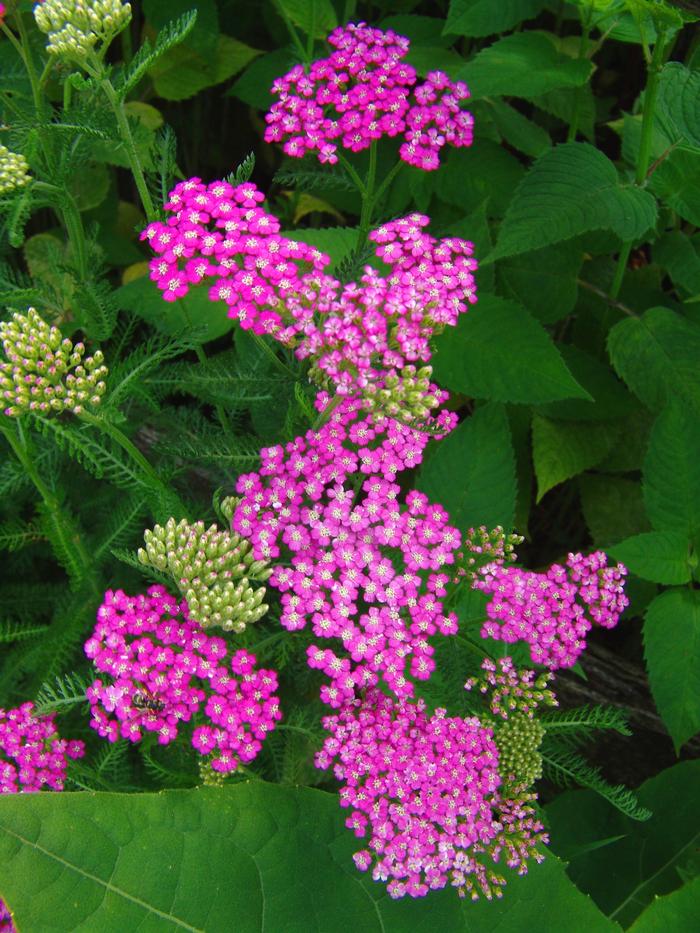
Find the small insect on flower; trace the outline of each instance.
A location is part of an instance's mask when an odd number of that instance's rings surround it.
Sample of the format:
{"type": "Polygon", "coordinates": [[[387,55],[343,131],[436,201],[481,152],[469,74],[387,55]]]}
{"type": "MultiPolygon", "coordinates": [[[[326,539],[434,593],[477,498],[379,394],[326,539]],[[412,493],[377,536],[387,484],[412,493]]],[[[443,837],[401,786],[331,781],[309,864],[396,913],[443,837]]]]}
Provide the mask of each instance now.
{"type": "Polygon", "coordinates": [[[149,691],[144,688],[133,695],[133,704],[137,709],[146,710],[157,713],[166,710],[166,704],[161,700],[156,697],[149,691]]]}

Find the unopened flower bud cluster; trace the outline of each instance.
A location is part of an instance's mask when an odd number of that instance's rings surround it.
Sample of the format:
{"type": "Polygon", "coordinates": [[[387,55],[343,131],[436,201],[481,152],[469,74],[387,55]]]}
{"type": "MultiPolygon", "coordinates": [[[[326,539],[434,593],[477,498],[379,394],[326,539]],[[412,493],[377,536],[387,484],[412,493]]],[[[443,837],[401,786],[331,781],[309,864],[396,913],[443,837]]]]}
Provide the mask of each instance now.
{"type": "Polygon", "coordinates": [[[226,631],[243,632],[248,624],[258,621],[269,608],[263,601],[266,590],[261,586],[254,588],[249,581],[264,581],[270,576],[267,560],[255,560],[250,543],[239,535],[219,530],[215,524],[206,529],[202,521],[191,524],[184,519],[176,523],[173,517],[163,527],[158,525],[144,533],[146,547],[138,550],[138,557],[141,563],[171,575],[187,602],[189,615],[205,628],[218,625],[226,631]]]}
{"type": "Polygon", "coordinates": [[[29,166],[26,160],[22,154],[12,152],[6,147],[0,144],[0,196],[21,187],[25,186],[31,179],[28,173],[29,166]]]}
{"type": "Polygon", "coordinates": [[[34,7],[34,16],[39,29],[50,37],[46,50],[55,55],[78,60],[86,58],[99,41],[107,43],[115,36],[124,29],[131,19],[131,5],[117,0],[46,0],[34,7]]]}
{"type": "Polygon", "coordinates": [[[469,529],[465,537],[464,550],[458,557],[458,568],[456,576],[458,580],[468,577],[472,579],[478,574],[482,567],[491,564],[503,565],[515,561],[517,557],[516,549],[524,540],[523,536],[513,533],[507,534],[500,525],[490,530],[483,526],[469,529]]]}
{"type": "Polygon", "coordinates": [[[545,731],[544,726],[537,720],[522,714],[516,714],[495,728],[494,738],[499,750],[499,768],[504,779],[530,786],[542,776],[542,760],[539,750],[545,731]]]}
{"type": "Polygon", "coordinates": [[[511,657],[503,657],[496,662],[487,657],[482,664],[483,675],[468,679],[464,689],[471,690],[477,686],[482,694],[489,694],[489,708],[492,715],[506,721],[515,713],[532,719],[539,706],[558,706],[554,692],[548,688],[553,676],[549,671],[538,675],[533,671],[516,669],[511,657]]]}
{"type": "Polygon", "coordinates": [[[400,420],[408,424],[413,424],[427,418],[443,399],[443,393],[429,381],[433,367],[427,366],[418,369],[412,364],[404,366],[399,372],[388,373],[383,383],[371,383],[364,389],[364,397],[367,408],[371,411],[378,411],[400,420]]]}
{"type": "Polygon", "coordinates": [[[98,349],[93,356],[85,357],[85,346],[63,337],[59,329],[46,323],[34,309],[30,308],[26,314],[16,313],[11,320],[0,323],[0,339],[7,360],[0,361],[0,391],[6,403],[5,415],[16,416],[28,411],[42,413],[70,411],[79,415],[86,406],[97,406],[106,389],[105,377],[108,371],[103,364],[103,354],[98,349]]]}

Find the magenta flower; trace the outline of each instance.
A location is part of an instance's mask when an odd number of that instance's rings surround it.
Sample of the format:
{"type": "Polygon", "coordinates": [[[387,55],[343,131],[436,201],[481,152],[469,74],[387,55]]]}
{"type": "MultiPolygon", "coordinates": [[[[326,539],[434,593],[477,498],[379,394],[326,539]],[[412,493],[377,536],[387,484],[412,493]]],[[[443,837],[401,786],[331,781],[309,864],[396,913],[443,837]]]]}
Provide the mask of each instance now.
{"type": "Polygon", "coordinates": [[[447,144],[459,147],[472,145],[473,117],[459,106],[470,94],[463,82],[452,83],[442,71],[428,74],[424,83],[418,84],[415,69],[403,61],[409,50],[409,40],[390,31],[384,31],[359,23],[335,29],[327,39],[334,50],[328,57],[312,62],[307,71],[299,64],[273,83],[272,92],[278,99],[266,116],[265,142],[281,142],[286,155],[300,159],[309,152],[315,152],[320,162],[332,164],[338,162],[338,147],[353,152],[361,151],[383,137],[403,139],[399,152],[401,160],[427,171],[438,168],[440,150],[447,144]]]}
{"type": "Polygon", "coordinates": [[[131,597],[120,591],[106,593],[92,637],[85,643],[85,652],[99,672],[109,675],[109,680],[96,679],[86,692],[91,706],[91,726],[110,742],[122,738],[139,743],[146,731],[157,735],[159,744],[170,744],[178,735],[181,724],[195,722],[192,744],[199,753],[208,757],[213,770],[225,773],[256,757],[267,734],[282,716],[276,695],[277,681],[275,672],[255,669],[255,657],[243,651],[236,652],[227,664],[227,647],[224,639],[205,634],[201,627],[189,618],[185,601],[180,604],[161,587],[153,586],[146,595],[131,597]]]}
{"type": "Polygon", "coordinates": [[[491,637],[510,644],[523,639],[529,644],[532,660],[553,670],[574,665],[585,648],[587,635],[594,623],[610,629],[616,625],[628,602],[623,590],[626,569],[621,563],[608,568],[606,555],[599,551],[587,556],[570,553],[565,566],[553,564],[546,573],[537,573],[517,568],[492,564],[483,567],[473,585],[492,596],[487,606],[487,620],[480,631],[483,638],[491,637]]]}
{"type": "Polygon", "coordinates": [[[33,713],[33,704],[28,702],[17,708],[6,710],[0,709],[0,793],[35,792],[45,788],[53,790],[63,790],[67,769],[68,759],[76,759],[84,756],[84,743],[76,740],[68,741],[59,737],[54,722],[54,715],[40,716],[33,713]]]}

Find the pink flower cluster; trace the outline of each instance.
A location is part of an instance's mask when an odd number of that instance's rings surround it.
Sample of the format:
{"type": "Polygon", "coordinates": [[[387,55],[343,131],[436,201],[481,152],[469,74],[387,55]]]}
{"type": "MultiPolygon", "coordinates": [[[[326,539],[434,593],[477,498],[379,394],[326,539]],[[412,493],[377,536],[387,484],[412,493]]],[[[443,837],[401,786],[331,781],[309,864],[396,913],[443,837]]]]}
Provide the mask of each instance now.
{"type": "Polygon", "coordinates": [[[553,564],[545,574],[494,564],[485,566],[473,586],[493,596],[487,606],[487,619],[481,631],[482,637],[491,637],[510,644],[520,640],[528,642],[533,662],[554,669],[574,666],[585,647],[587,635],[594,623],[610,629],[617,624],[621,614],[628,604],[623,588],[626,569],[621,563],[608,568],[606,555],[599,551],[589,555],[569,554],[566,565],[553,564]]]}
{"type": "Polygon", "coordinates": [[[449,718],[441,708],[428,718],[423,701],[414,704],[392,699],[376,690],[369,690],[363,699],[346,704],[338,714],[327,717],[322,721],[329,734],[316,758],[317,768],[332,769],[341,783],[340,804],[353,810],[345,823],[359,838],[370,834],[367,848],[354,854],[355,865],[363,872],[373,865],[373,880],[389,881],[388,892],[392,897],[421,896],[454,882],[455,865],[467,865],[459,859],[476,844],[490,843],[496,833],[491,805],[499,785],[498,754],[491,730],[475,719],[449,718]]]}
{"type": "Polygon", "coordinates": [[[54,722],[54,715],[38,716],[33,713],[33,704],[29,702],[8,711],[0,709],[0,793],[35,792],[45,787],[54,790],[62,790],[66,776],[68,759],[76,759],[84,756],[84,743],[78,740],[68,741],[59,737],[54,722]]]}
{"type": "Polygon", "coordinates": [[[141,234],[141,239],[148,240],[157,257],[150,262],[151,276],[167,301],[174,301],[186,294],[191,286],[214,278],[209,297],[214,301],[223,300],[229,307],[229,315],[238,319],[242,327],[260,333],[270,333],[279,329],[282,322],[275,308],[291,292],[299,288],[300,268],[322,270],[330,262],[328,257],[306,244],[280,236],[279,221],[259,206],[265,197],[252,182],[233,186],[223,180],[205,184],[197,177],[176,184],[163,208],[170,215],[165,223],[158,221],[149,224],[141,234]]]}
{"type": "Polygon", "coordinates": [[[110,676],[110,681],[95,680],[86,693],[91,705],[91,726],[112,742],[121,737],[137,743],[146,731],[157,734],[159,744],[168,744],[177,737],[179,724],[191,722],[205,702],[205,722],[194,729],[192,744],[201,755],[210,756],[212,770],[225,773],[235,770],[239,763],[253,761],[261,747],[261,742],[281,717],[278,699],[274,694],[278,684],[275,672],[254,669],[255,657],[241,650],[235,653],[226,667],[227,646],[223,639],[206,635],[198,624],[188,618],[186,603],[179,603],[161,587],[153,586],[146,595],[128,596],[121,591],[107,591],[92,637],[85,643],[85,652],[99,671],[110,676]]]}
{"type": "MultiPolygon", "coordinates": [[[[0,933],[16,933],[16,928],[13,922],[11,913],[4,901],[0,897],[0,933]]],[[[2,15],[2,11],[0,11],[0,20],[2,15]]]]}
{"type": "Polygon", "coordinates": [[[334,50],[327,58],[313,61],[307,71],[299,64],[273,83],[272,92],[278,99],[266,116],[265,142],[282,142],[285,154],[300,159],[308,152],[315,152],[320,162],[332,164],[338,161],[338,145],[353,152],[364,150],[381,137],[403,137],[399,155],[403,161],[424,170],[438,169],[440,149],[448,143],[456,147],[471,146],[473,131],[473,117],[460,104],[470,96],[464,82],[451,82],[445,74],[438,71],[428,74],[424,83],[418,83],[415,69],[403,61],[409,50],[409,40],[390,31],[384,31],[359,23],[335,29],[327,39],[334,50]]]}
{"type": "Polygon", "coordinates": [[[341,394],[373,398],[380,408],[384,395],[394,404],[393,415],[405,408],[424,414],[445,400],[446,394],[429,382],[430,370],[418,372],[412,364],[431,360],[430,339],[437,330],[456,324],[458,316],[476,301],[475,268],[472,243],[456,238],[437,240],[424,231],[430,218],[417,213],[387,224],[370,234],[378,255],[390,269],[387,277],[367,266],[358,283],[344,284],[323,272],[330,258],[310,246],[281,236],[277,219],[258,206],[264,197],[250,182],[234,187],[222,180],[206,185],[196,178],[177,184],[164,208],[173,216],[150,224],[142,234],[157,254],[150,264],[152,276],[168,301],[184,296],[191,286],[211,278],[210,300],[223,300],[243,327],[294,346],[298,358],[312,361],[312,376],[341,394]]]}
{"type": "Polygon", "coordinates": [[[311,625],[315,637],[340,640],[341,653],[314,645],[308,649],[309,666],[323,670],[332,682],[322,690],[323,700],[335,708],[356,696],[356,691],[383,682],[399,696],[411,695],[413,687],[406,675],[426,680],[435,667],[428,638],[435,633],[455,634],[457,617],[442,610],[448,576],[441,570],[452,563],[461,542],[459,531],[449,525],[446,511],[416,491],[407,494],[404,506],[399,503],[399,486],[391,482],[398,471],[419,463],[427,437],[387,417],[380,428],[363,415],[359,402],[345,400],[333,410],[326,424],[285,446],[263,449],[261,471],[240,476],[236,489],[243,496],[233,516],[233,529],[250,540],[257,559],[286,558],[275,569],[268,583],[282,592],[281,624],[291,632],[311,625]]]}

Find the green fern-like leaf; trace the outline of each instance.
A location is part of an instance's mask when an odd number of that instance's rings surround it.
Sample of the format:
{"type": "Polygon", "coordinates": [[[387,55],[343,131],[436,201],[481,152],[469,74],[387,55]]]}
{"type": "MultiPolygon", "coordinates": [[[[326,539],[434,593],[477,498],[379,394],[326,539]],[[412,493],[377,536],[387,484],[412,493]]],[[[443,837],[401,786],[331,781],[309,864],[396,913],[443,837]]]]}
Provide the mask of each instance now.
{"type": "Polygon", "coordinates": [[[129,489],[138,488],[150,489],[142,473],[136,470],[120,451],[109,440],[105,441],[88,425],[80,425],[70,422],[34,415],[31,420],[43,435],[52,439],[60,450],[64,451],[98,479],[104,479],[121,488],[129,489]]]}
{"type": "Polygon", "coordinates": [[[108,284],[104,282],[85,281],[76,288],[74,302],[80,312],[81,318],[85,331],[92,340],[105,340],[112,334],[117,320],[118,308],[108,284]]]}
{"type": "Polygon", "coordinates": [[[128,498],[113,509],[109,517],[101,528],[100,544],[94,550],[95,560],[99,562],[115,550],[124,546],[133,540],[138,540],[137,532],[141,526],[143,518],[148,513],[148,498],[144,495],[137,494],[128,498]]]}
{"type": "Polygon", "coordinates": [[[68,574],[71,584],[75,587],[79,585],[88,573],[90,569],[88,559],[79,548],[75,547],[75,542],[80,540],[82,533],[77,520],[65,505],[58,509],[52,508],[40,501],[37,505],[41,531],[48,541],[57,560],[68,574]]]}
{"type": "Polygon", "coordinates": [[[166,361],[181,355],[192,347],[191,341],[185,338],[166,339],[160,335],[154,335],[138,347],[111,370],[108,381],[109,391],[106,401],[107,405],[116,407],[133,394],[136,394],[140,386],[150,373],[166,361]]]}
{"type": "Polygon", "coordinates": [[[277,171],[273,179],[274,183],[284,187],[293,188],[298,191],[310,192],[322,189],[330,189],[344,191],[356,191],[355,185],[352,181],[342,170],[334,169],[291,169],[285,168],[277,171]]]}
{"type": "Polygon", "coordinates": [[[15,519],[11,519],[0,526],[0,550],[15,551],[34,541],[41,540],[44,536],[41,529],[32,523],[25,523],[15,519]]]}
{"type": "Polygon", "coordinates": [[[14,621],[5,621],[0,623],[0,644],[8,644],[39,636],[48,630],[48,626],[44,625],[39,625],[25,624],[14,621]]]}
{"type": "Polygon", "coordinates": [[[639,805],[634,793],[623,785],[611,785],[604,778],[598,768],[592,765],[578,753],[572,750],[565,744],[545,740],[542,750],[543,775],[554,783],[566,787],[578,785],[593,790],[607,800],[617,809],[632,819],[640,821],[647,820],[651,815],[651,811],[639,805]]]}
{"type": "Polygon", "coordinates": [[[152,583],[156,583],[172,589],[172,579],[165,574],[161,573],[153,567],[143,565],[132,552],[122,548],[116,548],[110,552],[116,559],[138,571],[144,578],[152,583]]]}
{"type": "Polygon", "coordinates": [[[73,672],[62,676],[55,677],[53,681],[44,683],[38,692],[34,704],[36,713],[41,715],[65,710],[76,705],[87,702],[86,693],[89,681],[73,672]]]}
{"type": "Polygon", "coordinates": [[[116,89],[119,96],[124,99],[128,93],[136,87],[156,61],[171,48],[183,41],[195,24],[197,16],[197,11],[193,9],[167,25],[159,32],[154,46],[146,39],[122,75],[116,89]]]}
{"type": "Polygon", "coordinates": [[[252,176],[255,166],[255,155],[251,151],[237,167],[236,170],[228,175],[225,180],[231,185],[236,186],[248,181],[252,176]]]}
{"type": "Polygon", "coordinates": [[[615,707],[605,706],[585,706],[580,708],[565,710],[549,710],[542,714],[540,721],[549,735],[554,736],[562,742],[566,742],[574,746],[581,745],[591,738],[593,733],[600,730],[613,730],[624,736],[628,736],[632,734],[623,711],[615,707]]]}

